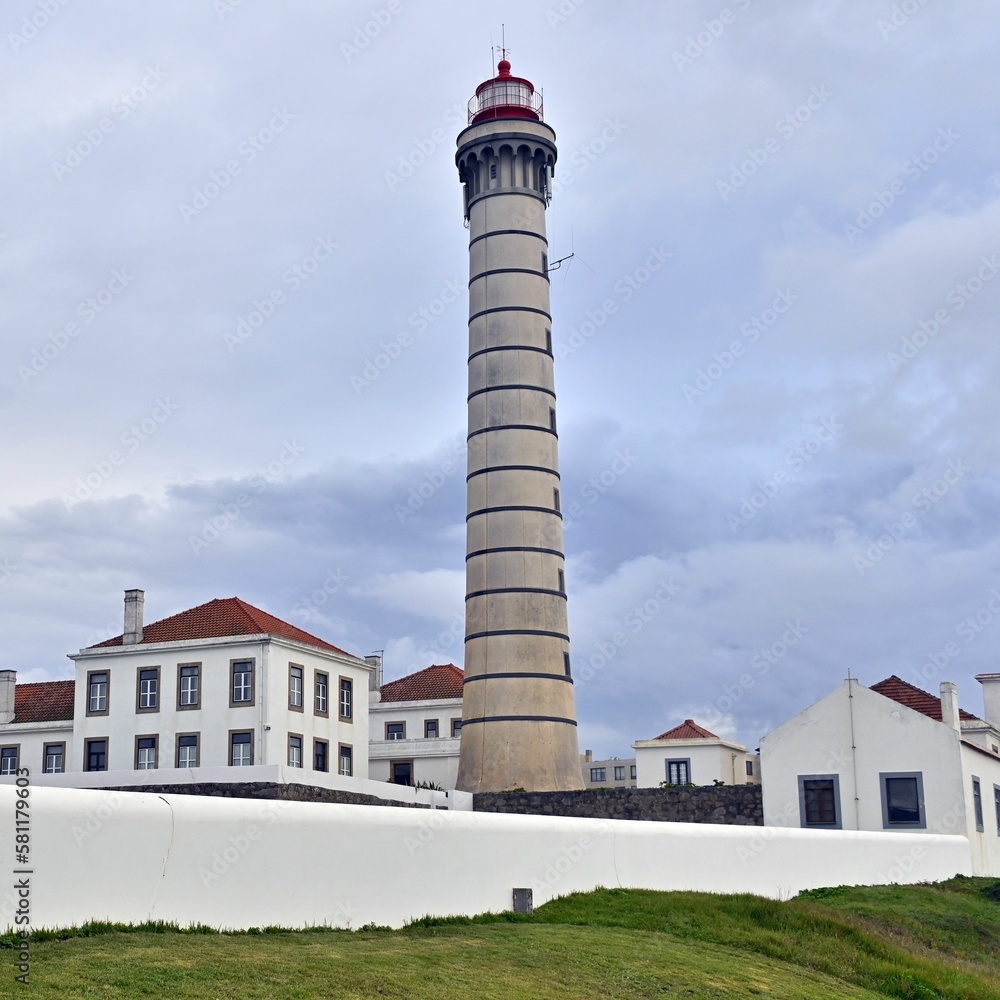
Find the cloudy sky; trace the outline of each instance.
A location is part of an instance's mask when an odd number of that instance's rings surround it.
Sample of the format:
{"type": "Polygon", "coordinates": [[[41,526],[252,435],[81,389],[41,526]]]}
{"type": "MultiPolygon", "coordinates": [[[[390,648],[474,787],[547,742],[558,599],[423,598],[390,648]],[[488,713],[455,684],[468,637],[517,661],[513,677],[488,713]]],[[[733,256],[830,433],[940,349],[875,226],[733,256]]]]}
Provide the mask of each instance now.
{"type": "Polygon", "coordinates": [[[4,451],[0,546],[0,665],[31,681],[69,676],[68,652],[121,631],[122,591],[145,588],[147,621],[220,597],[237,595],[361,655],[383,648],[387,680],[435,662],[463,662],[467,242],[453,153],[469,96],[490,74],[503,19],[513,68],[541,88],[560,152],[548,221],[551,259],[576,254],[552,275],[570,616],[581,745],[610,757],[688,717],[749,744],[839,683],[849,672],[870,684],[894,672],[931,690],[954,679],[966,709],[982,711],[976,673],[1000,669],[1000,539],[998,535],[998,306],[1000,302],[1000,9],[989,0],[654,2],[461,3],[178,0],[168,5],[7,0],[0,12],[3,156],[0,160],[0,436],[4,451]]]}

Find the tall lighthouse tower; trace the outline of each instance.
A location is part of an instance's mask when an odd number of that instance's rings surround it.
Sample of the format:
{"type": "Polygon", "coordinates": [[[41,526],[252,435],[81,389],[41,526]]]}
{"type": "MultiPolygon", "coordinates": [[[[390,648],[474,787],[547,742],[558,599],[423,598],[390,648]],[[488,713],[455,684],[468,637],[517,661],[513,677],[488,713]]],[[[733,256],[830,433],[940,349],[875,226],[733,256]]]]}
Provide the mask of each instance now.
{"type": "Polygon", "coordinates": [[[464,189],[465,215],[470,234],[467,565],[465,672],[458,788],[467,791],[582,789],[567,623],[545,214],[557,154],[554,130],[542,121],[542,101],[529,81],[512,75],[506,57],[498,63],[498,76],[479,85],[469,105],[469,126],[458,135],[456,162],[464,189]]]}

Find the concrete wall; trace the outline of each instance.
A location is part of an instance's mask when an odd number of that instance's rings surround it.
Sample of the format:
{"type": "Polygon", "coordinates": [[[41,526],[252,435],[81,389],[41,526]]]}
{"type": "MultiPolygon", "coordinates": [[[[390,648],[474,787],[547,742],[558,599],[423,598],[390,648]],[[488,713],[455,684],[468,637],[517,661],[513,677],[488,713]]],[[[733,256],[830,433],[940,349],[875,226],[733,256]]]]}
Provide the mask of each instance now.
{"type": "MultiPolygon", "coordinates": [[[[62,927],[96,919],[130,923],[156,919],[225,927],[329,925],[359,927],[369,922],[397,926],[424,915],[456,915],[510,909],[513,887],[532,887],[536,906],[555,896],[602,886],[742,892],[784,899],[803,889],[825,885],[940,880],[970,869],[968,842],[963,838],[646,823],[178,796],[35,787],[30,790],[31,834],[30,914],[32,927],[62,927]]],[[[0,813],[11,818],[0,826],[0,856],[12,859],[16,788],[0,785],[0,813]]],[[[18,901],[14,887],[0,891],[0,930],[11,928],[18,901]]]]}
{"type": "Polygon", "coordinates": [[[474,795],[473,808],[477,811],[504,813],[546,815],[668,822],[740,825],[763,825],[761,786],[729,786],[650,788],[617,788],[591,789],[575,792],[511,793],[478,793],[474,795]]]}

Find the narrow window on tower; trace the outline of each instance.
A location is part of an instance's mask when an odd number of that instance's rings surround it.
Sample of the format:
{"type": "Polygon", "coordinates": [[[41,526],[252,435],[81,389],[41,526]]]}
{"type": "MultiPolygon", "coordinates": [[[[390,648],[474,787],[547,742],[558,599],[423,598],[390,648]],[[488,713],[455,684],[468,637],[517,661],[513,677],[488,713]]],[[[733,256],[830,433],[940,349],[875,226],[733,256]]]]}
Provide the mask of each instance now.
{"type": "Polygon", "coordinates": [[[571,671],[570,655],[567,651],[563,653],[565,676],[569,678],[572,676],[571,671]]]}
{"type": "Polygon", "coordinates": [[[553,352],[552,345],[552,334],[550,329],[545,329],[545,338],[546,352],[551,356],[553,352]]]}
{"type": "Polygon", "coordinates": [[[556,512],[560,512],[561,509],[560,504],[560,492],[558,488],[553,488],[553,502],[554,508],[556,512]]]}
{"type": "Polygon", "coordinates": [[[548,257],[546,252],[541,252],[542,274],[547,274],[549,269],[548,264],[548,257]]]}
{"type": "Polygon", "coordinates": [[[565,594],[565,575],[564,570],[560,569],[557,571],[558,575],[558,590],[561,594],[565,594]]]}
{"type": "Polygon", "coordinates": [[[494,162],[490,167],[490,176],[491,180],[497,178],[497,166],[494,162]]]}
{"type": "Polygon", "coordinates": [[[556,411],[554,407],[549,407],[549,418],[550,428],[554,433],[556,430],[556,411]]]}

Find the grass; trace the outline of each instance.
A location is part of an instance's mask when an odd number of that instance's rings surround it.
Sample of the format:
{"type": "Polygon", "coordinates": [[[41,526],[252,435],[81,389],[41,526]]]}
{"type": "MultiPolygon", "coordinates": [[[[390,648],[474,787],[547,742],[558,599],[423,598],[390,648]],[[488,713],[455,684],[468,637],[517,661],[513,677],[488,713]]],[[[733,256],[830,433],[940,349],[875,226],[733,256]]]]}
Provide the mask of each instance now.
{"type": "MultiPolygon", "coordinates": [[[[398,932],[384,929],[287,931],[272,929],[221,935],[204,927],[183,931],[162,923],[127,929],[99,924],[33,938],[30,994],[34,997],[171,998],[393,998],[417,1000],[467,996],[487,1000],[561,1000],[565,998],[725,998],[769,997],[787,1000],[893,997],[909,1000],[1000,1000],[1000,884],[993,880],[958,878],[937,885],[823,889],[781,903],[756,897],[611,889],[564,897],[539,908],[531,918],[491,913],[474,918],[423,919],[398,932]]],[[[0,996],[27,996],[13,979],[11,938],[0,940],[0,996]]]]}

